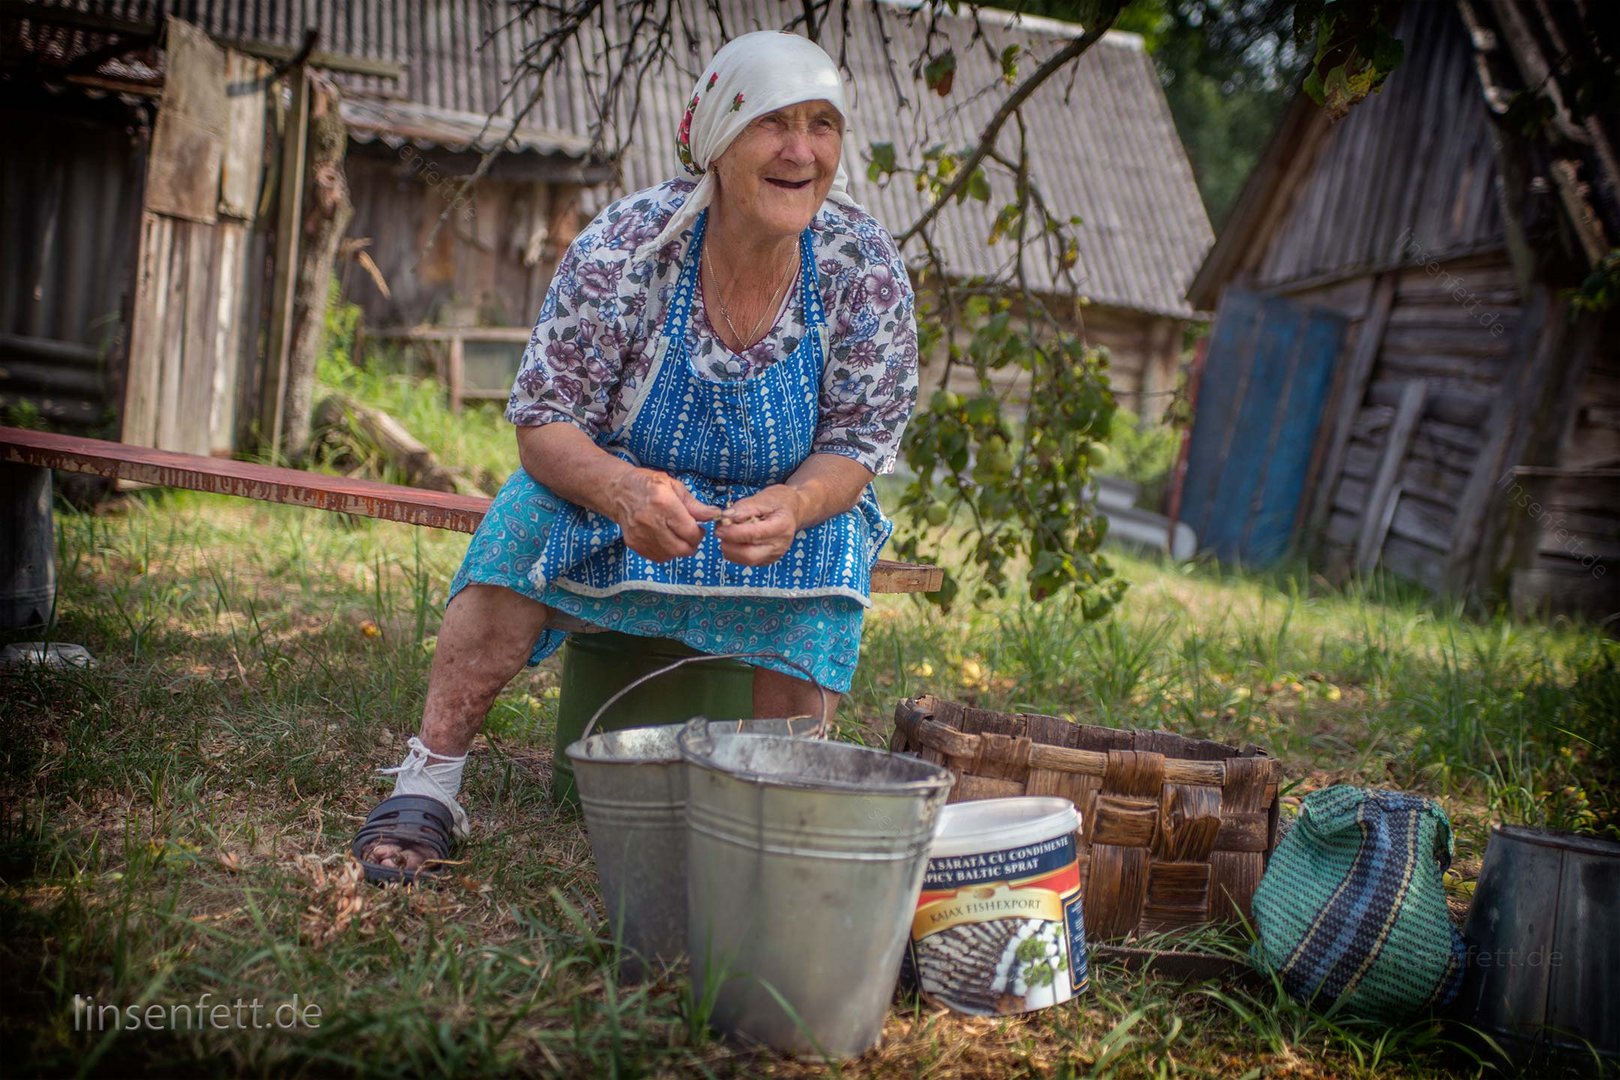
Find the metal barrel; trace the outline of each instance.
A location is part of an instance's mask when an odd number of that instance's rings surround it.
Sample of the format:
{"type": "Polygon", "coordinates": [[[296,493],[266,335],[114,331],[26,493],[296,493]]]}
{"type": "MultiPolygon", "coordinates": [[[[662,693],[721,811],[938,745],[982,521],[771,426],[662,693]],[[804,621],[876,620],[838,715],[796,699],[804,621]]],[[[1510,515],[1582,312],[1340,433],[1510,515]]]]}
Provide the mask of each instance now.
{"type": "MultiPolygon", "coordinates": [[[[597,733],[572,743],[567,748],[614,940],[620,946],[620,973],[627,979],[640,979],[686,953],[687,919],[685,809],[687,793],[686,769],[677,746],[678,724],[597,733]]],[[[816,719],[804,718],[706,722],[716,731],[751,731],[784,735],[810,735],[820,729],[816,719]]]]}
{"type": "Polygon", "coordinates": [[[1464,929],[1469,948],[1469,968],[1457,1005],[1458,1013],[1499,1042],[1521,1066],[1548,1056],[1591,1065],[1593,1051],[1613,1062],[1620,1061],[1620,856],[1620,843],[1570,833],[1508,826],[1493,828],[1464,929]]]}
{"type": "Polygon", "coordinates": [[[842,1060],[877,1046],[897,977],[939,812],[954,780],[946,769],[915,759],[852,745],[755,734],[730,734],[691,725],[677,739],[688,768],[687,829],[688,940],[694,1000],[710,1005],[708,1024],[724,1035],[798,1055],[842,1060]]]}
{"type": "Polygon", "coordinates": [[[0,510],[6,521],[6,539],[0,543],[0,628],[13,629],[45,625],[50,621],[55,597],[54,524],[52,509],[52,475],[50,469],[0,462],[0,510]]]}

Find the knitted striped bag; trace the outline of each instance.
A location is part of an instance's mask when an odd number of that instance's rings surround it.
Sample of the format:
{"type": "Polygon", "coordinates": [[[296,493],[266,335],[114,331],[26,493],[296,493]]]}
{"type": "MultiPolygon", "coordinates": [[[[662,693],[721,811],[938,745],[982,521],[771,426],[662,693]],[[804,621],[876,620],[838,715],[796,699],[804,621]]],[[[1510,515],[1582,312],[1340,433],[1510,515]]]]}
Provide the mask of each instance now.
{"type": "Polygon", "coordinates": [[[1323,1010],[1337,1003],[1340,1014],[1398,1022],[1450,1001],[1459,989],[1466,960],[1465,944],[1448,916],[1441,876],[1451,859],[1452,835],[1448,818],[1435,802],[1405,793],[1337,786],[1311,793],[1303,801],[1298,822],[1278,844],[1252,902],[1258,938],[1250,957],[1257,970],[1277,973],[1290,996],[1323,1010]]]}

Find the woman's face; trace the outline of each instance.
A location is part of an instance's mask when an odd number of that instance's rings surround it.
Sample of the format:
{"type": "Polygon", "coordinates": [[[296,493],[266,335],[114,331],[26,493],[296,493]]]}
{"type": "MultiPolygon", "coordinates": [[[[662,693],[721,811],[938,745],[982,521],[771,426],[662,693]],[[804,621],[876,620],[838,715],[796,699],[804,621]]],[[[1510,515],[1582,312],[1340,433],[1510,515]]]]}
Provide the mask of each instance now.
{"type": "Polygon", "coordinates": [[[734,217],[766,236],[796,236],[806,228],[827,197],[839,166],[843,129],[842,116],[830,102],[820,100],[788,106],[754,119],[710,166],[717,170],[718,198],[728,217],[734,217]]]}

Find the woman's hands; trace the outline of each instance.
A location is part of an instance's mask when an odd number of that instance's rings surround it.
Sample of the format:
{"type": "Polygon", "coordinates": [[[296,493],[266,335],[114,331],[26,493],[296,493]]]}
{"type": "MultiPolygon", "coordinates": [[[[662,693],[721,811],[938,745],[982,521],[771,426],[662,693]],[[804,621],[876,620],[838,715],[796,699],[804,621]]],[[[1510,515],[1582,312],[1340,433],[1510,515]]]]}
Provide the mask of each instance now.
{"type": "Polygon", "coordinates": [[[695,553],[703,538],[703,523],[714,521],[725,559],[746,566],[767,566],[784,556],[798,532],[853,508],[873,474],[854,460],[829,453],[812,453],[783,484],[772,485],[724,510],[699,502],[680,480],[661,471],[634,466],[600,449],[588,435],[570,423],[553,423],[535,427],[519,427],[517,435],[521,462],[530,475],[564,499],[609,517],[621,527],[626,545],[652,561],[663,562],[695,553]]]}
{"type": "Polygon", "coordinates": [[[783,484],[773,485],[748,498],[740,500],[726,510],[715,529],[725,558],[737,564],[753,566],[769,565],[784,556],[797,533],[847,511],[856,505],[865,486],[873,479],[873,473],[854,460],[830,453],[815,453],[809,456],[783,484]]]}
{"type": "Polygon", "coordinates": [[[568,422],[517,428],[520,458],[527,473],[562,498],[607,517],[620,526],[627,547],[658,563],[695,553],[704,535],[700,523],[719,518],[720,509],[700,503],[678,479],[656,470],[640,468],[600,449],[586,433],[568,422]]]}
{"type": "Polygon", "coordinates": [[[608,508],[604,512],[620,526],[626,546],[654,562],[666,562],[678,557],[689,556],[696,552],[704,534],[700,523],[720,519],[719,508],[699,502],[684,484],[670,475],[650,469],[630,467],[613,481],[607,494],[608,508]]]}
{"type": "Polygon", "coordinates": [[[722,555],[729,561],[743,566],[764,566],[775,562],[786,553],[800,529],[804,511],[804,501],[799,491],[785,483],[764,488],[754,495],[737,501],[719,515],[716,533],[721,542],[722,555]]]}

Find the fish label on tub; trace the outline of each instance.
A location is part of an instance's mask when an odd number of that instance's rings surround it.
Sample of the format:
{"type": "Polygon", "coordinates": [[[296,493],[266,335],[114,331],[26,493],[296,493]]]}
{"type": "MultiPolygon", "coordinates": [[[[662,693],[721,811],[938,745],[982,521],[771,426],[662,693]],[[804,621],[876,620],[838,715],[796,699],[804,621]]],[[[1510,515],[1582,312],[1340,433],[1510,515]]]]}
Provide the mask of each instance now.
{"type": "Polygon", "coordinates": [[[1041,1009],[1070,999],[1086,989],[1088,978],[1075,837],[1071,834],[1012,848],[930,859],[915,917],[902,976],[911,987],[956,1011],[976,1015],[1012,1014],[1041,1009]]]}

